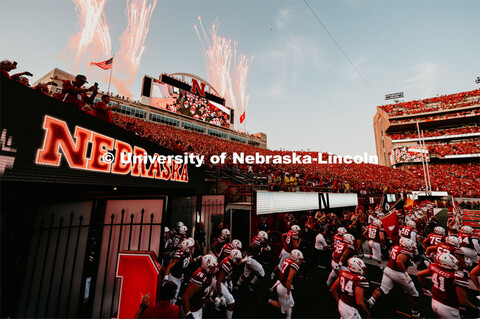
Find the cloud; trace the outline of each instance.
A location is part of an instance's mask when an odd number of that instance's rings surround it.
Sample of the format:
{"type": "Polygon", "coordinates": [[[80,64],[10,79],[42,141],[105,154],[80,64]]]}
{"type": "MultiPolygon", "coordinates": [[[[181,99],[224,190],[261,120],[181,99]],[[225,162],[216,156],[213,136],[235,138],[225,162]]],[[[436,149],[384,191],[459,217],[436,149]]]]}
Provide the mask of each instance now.
{"type": "Polygon", "coordinates": [[[292,16],[292,11],[285,9],[278,11],[276,18],[276,26],[277,30],[283,30],[287,29],[288,24],[291,20],[292,16]]]}
{"type": "Polygon", "coordinates": [[[421,62],[409,70],[409,74],[414,74],[414,75],[400,82],[401,83],[406,85],[405,89],[414,89],[412,88],[420,89],[422,96],[433,96],[435,92],[435,88],[443,72],[442,67],[434,62],[421,62]]]}
{"type": "Polygon", "coordinates": [[[264,51],[257,55],[256,61],[271,74],[273,80],[269,89],[270,94],[281,97],[281,94],[291,92],[292,85],[300,78],[304,72],[319,71],[329,69],[330,67],[325,58],[326,54],[324,49],[317,39],[303,35],[282,33],[277,36],[277,37],[264,51]]]}

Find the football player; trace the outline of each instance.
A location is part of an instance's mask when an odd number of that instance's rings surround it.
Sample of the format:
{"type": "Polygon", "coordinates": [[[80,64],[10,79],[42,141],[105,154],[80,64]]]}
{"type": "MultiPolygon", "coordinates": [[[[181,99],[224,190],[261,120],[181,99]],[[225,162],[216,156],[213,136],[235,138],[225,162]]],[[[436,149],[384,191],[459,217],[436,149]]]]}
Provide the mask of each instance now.
{"type": "Polygon", "coordinates": [[[434,228],[434,232],[429,234],[427,238],[423,241],[423,245],[426,247],[435,246],[445,241],[445,230],[442,226],[437,226],[434,228]]]}
{"type": "Polygon", "coordinates": [[[292,225],[290,230],[286,233],[282,234],[282,240],[283,248],[279,256],[280,260],[278,265],[274,269],[271,274],[270,278],[273,280],[276,274],[282,266],[284,261],[289,257],[293,249],[298,249],[301,240],[299,236],[301,228],[297,225],[292,225]]]}
{"type": "Polygon", "coordinates": [[[332,261],[331,263],[332,269],[327,280],[327,285],[329,288],[338,276],[338,272],[345,267],[342,265],[347,262],[350,257],[352,257],[355,251],[354,245],[355,239],[353,235],[347,233],[343,235],[342,242],[338,243],[332,255],[332,261]]]}
{"type": "Polygon", "coordinates": [[[478,254],[480,254],[480,248],[477,236],[473,232],[473,228],[469,226],[463,226],[460,230],[458,236],[460,243],[461,249],[464,253],[465,257],[469,257],[473,264],[476,264],[478,261],[478,254]]]}
{"type": "Polygon", "coordinates": [[[458,272],[458,261],[456,257],[449,253],[442,253],[437,257],[435,262],[429,265],[428,269],[422,271],[417,274],[420,285],[426,288],[426,277],[431,276],[432,285],[431,292],[425,288],[423,293],[432,297],[431,303],[432,309],[440,319],[461,319],[460,315],[459,306],[461,305],[474,311],[478,309],[468,300],[467,291],[469,284],[462,274],[458,272]]]}
{"type": "Polygon", "coordinates": [[[228,287],[227,288],[227,283],[230,282],[234,267],[240,265],[242,261],[242,256],[241,252],[237,249],[232,249],[229,256],[222,260],[220,264],[218,274],[213,278],[212,285],[214,290],[219,298],[221,303],[226,305],[227,309],[226,314],[227,319],[232,319],[235,304],[235,300],[230,291],[228,287]]]}
{"type": "Polygon", "coordinates": [[[184,318],[189,318],[202,319],[202,310],[205,303],[210,294],[212,279],[216,272],[218,264],[217,259],[214,255],[208,254],[203,256],[201,266],[192,276],[189,284],[182,297],[182,306],[181,308],[184,318]]]}
{"type": "Polygon", "coordinates": [[[268,243],[268,234],[264,231],[259,231],[257,236],[253,238],[252,242],[246,251],[247,256],[245,257],[248,259],[245,263],[244,271],[239,278],[234,288],[236,290],[238,290],[244,280],[248,278],[253,272],[254,276],[248,285],[249,290],[251,291],[255,290],[253,288],[260,278],[265,276],[265,272],[260,262],[260,258],[264,251],[268,251],[271,249],[268,243]]]}
{"type": "Polygon", "coordinates": [[[173,305],[178,297],[178,296],[183,280],[185,270],[189,265],[192,260],[191,256],[192,256],[195,244],[193,238],[187,238],[189,239],[184,239],[180,245],[180,248],[174,252],[172,260],[168,265],[165,270],[164,279],[175,283],[177,285],[174,299],[171,301],[173,305]]]}
{"type": "Polygon", "coordinates": [[[278,297],[278,301],[268,300],[268,303],[276,308],[281,310],[282,314],[285,314],[286,319],[290,319],[291,317],[293,308],[295,303],[291,292],[292,284],[294,278],[298,271],[303,260],[303,255],[300,250],[294,249],[291,253],[289,257],[285,260],[280,269],[279,279],[272,288],[276,290],[278,297]]]}
{"type": "Polygon", "coordinates": [[[219,260],[222,260],[229,256],[232,249],[237,249],[241,251],[242,249],[242,244],[240,240],[236,239],[235,239],[230,243],[228,243],[223,246],[220,252],[220,255],[219,260]]]}
{"type": "Polygon", "coordinates": [[[464,252],[460,248],[460,243],[458,238],[454,236],[447,236],[445,239],[445,243],[440,243],[436,246],[430,246],[426,251],[427,256],[429,256],[434,259],[439,255],[443,253],[449,253],[455,256],[458,260],[460,270],[465,268],[464,252]]]}
{"type": "Polygon", "coordinates": [[[414,284],[407,271],[408,266],[416,248],[415,242],[408,238],[400,238],[400,245],[395,245],[390,254],[390,259],[384,271],[382,279],[381,286],[375,290],[370,298],[367,302],[370,308],[371,308],[380,297],[389,293],[392,288],[397,284],[409,295],[412,317],[417,318],[421,315],[418,311],[418,304],[419,294],[414,285],[414,284]]]}
{"type": "Polygon", "coordinates": [[[381,245],[385,242],[385,238],[384,233],[382,229],[382,223],[380,220],[376,219],[368,226],[363,235],[368,239],[368,243],[371,250],[372,254],[364,254],[364,257],[367,258],[372,259],[376,261],[380,269],[383,270],[381,258],[381,245]]]}
{"type": "Polygon", "coordinates": [[[218,257],[220,253],[220,252],[224,245],[230,242],[230,238],[231,234],[229,230],[227,229],[223,229],[221,232],[221,234],[212,245],[212,251],[214,254],[214,255],[218,257]]]}
{"type": "Polygon", "coordinates": [[[369,282],[364,276],[366,272],[366,266],[362,260],[356,257],[353,257],[349,259],[347,264],[348,270],[341,270],[337,279],[332,286],[331,290],[334,297],[337,302],[339,312],[342,318],[361,318],[359,311],[363,313],[365,317],[370,318],[370,314],[364,300],[364,293],[366,288],[369,288],[369,282]],[[339,290],[342,293],[339,295],[339,290]]]}

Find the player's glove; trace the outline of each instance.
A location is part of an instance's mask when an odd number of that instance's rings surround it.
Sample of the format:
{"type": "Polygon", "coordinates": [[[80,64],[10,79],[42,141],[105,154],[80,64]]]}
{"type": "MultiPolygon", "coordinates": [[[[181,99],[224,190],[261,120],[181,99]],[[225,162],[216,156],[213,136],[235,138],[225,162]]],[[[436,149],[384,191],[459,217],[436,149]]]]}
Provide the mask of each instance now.
{"type": "Polygon", "coordinates": [[[430,290],[426,288],[421,289],[423,290],[423,294],[428,297],[432,297],[432,294],[430,290]]]}
{"type": "Polygon", "coordinates": [[[249,256],[244,257],[241,261],[241,263],[251,264],[251,257],[249,256]]]}
{"type": "Polygon", "coordinates": [[[195,262],[201,261],[203,257],[201,254],[200,256],[198,256],[195,258],[194,259],[195,262]]]}
{"type": "Polygon", "coordinates": [[[407,283],[410,284],[408,283],[412,282],[412,280],[408,273],[406,272],[405,271],[404,275],[407,283]]]}

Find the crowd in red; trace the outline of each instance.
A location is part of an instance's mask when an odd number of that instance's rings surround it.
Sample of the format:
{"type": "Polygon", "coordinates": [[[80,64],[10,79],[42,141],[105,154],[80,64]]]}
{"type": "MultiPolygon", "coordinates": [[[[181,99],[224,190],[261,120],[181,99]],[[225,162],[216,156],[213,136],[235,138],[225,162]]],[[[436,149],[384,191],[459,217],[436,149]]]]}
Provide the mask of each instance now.
{"type": "MultiPolygon", "coordinates": [[[[473,126],[471,127],[462,127],[450,129],[440,129],[428,131],[424,131],[423,134],[424,137],[448,136],[454,135],[474,133],[480,133],[480,126],[473,126]]],[[[418,138],[418,134],[416,130],[411,132],[406,132],[402,134],[387,134],[392,140],[413,139],[418,138]]]]}
{"type": "Polygon", "coordinates": [[[436,144],[427,144],[428,149],[430,153],[437,154],[441,156],[449,155],[468,154],[480,154],[480,139],[475,140],[471,140],[454,143],[436,144]]]}
{"type": "Polygon", "coordinates": [[[410,114],[414,114],[449,109],[465,107],[478,104],[480,100],[480,89],[472,91],[440,96],[422,100],[418,100],[380,106],[381,109],[388,113],[390,117],[410,114]]]}
{"type": "Polygon", "coordinates": [[[391,118],[390,123],[404,123],[408,122],[425,121],[430,121],[437,120],[454,118],[471,116],[480,115],[480,109],[473,109],[475,110],[470,110],[459,112],[445,114],[429,115],[421,116],[412,118],[402,119],[392,119],[391,118]]]}
{"type": "MultiPolygon", "coordinates": [[[[480,179],[478,178],[480,175],[480,163],[469,163],[467,164],[433,164],[429,165],[429,173],[433,190],[442,191],[446,191],[450,194],[456,197],[480,197],[480,179]]],[[[423,169],[421,165],[416,165],[408,167],[410,172],[422,179],[424,178],[423,169]]]]}

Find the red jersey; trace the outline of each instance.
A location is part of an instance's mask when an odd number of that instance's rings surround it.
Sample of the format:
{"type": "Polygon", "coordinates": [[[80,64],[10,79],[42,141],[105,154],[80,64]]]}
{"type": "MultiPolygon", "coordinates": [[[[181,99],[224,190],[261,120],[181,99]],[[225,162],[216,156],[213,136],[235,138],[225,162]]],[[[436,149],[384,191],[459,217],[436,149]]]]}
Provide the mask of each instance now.
{"type": "Polygon", "coordinates": [[[104,108],[109,107],[102,101],[100,101],[95,104],[93,112],[93,115],[107,122],[112,123],[112,118],[111,111],[109,110],[104,110],[104,108]]]}
{"type": "Polygon", "coordinates": [[[178,259],[179,261],[171,268],[170,272],[173,276],[177,278],[181,278],[183,273],[184,269],[187,268],[190,262],[190,257],[191,257],[190,253],[180,250],[176,250],[173,256],[173,259],[178,259]]]}
{"type": "Polygon", "coordinates": [[[354,246],[353,245],[342,242],[340,242],[336,247],[332,255],[332,258],[334,262],[339,263],[342,256],[342,255],[350,249],[350,253],[351,252],[354,250],[354,246]]]}
{"type": "Polygon", "coordinates": [[[300,237],[296,234],[295,234],[290,230],[288,233],[284,234],[283,239],[283,246],[285,251],[289,253],[295,248],[293,245],[294,240],[298,240],[299,238],[300,237]]]}
{"type": "Polygon", "coordinates": [[[407,238],[411,239],[411,233],[416,231],[414,230],[416,229],[407,226],[403,226],[401,229],[400,233],[401,237],[407,238]]]}
{"type": "Polygon", "coordinates": [[[172,245],[175,247],[173,248],[178,248],[180,244],[186,237],[186,235],[178,233],[175,233],[172,239],[171,238],[172,245]]]}
{"type": "Polygon", "coordinates": [[[280,283],[285,287],[287,287],[287,280],[289,276],[291,270],[293,269],[298,272],[300,265],[295,262],[289,258],[287,258],[284,262],[280,270],[279,279],[280,283]]]}
{"type": "Polygon", "coordinates": [[[343,236],[338,234],[335,234],[333,238],[334,243],[334,247],[337,247],[338,244],[343,241],[343,236]]]}
{"type": "Polygon", "coordinates": [[[150,306],[138,317],[141,318],[169,318],[167,319],[176,318],[180,318],[180,314],[179,307],[180,306],[174,305],[167,301],[163,301],[165,302],[160,302],[156,305],[154,306],[150,306]]]}
{"type": "Polygon", "coordinates": [[[73,93],[72,94],[71,89],[75,88],[79,88],[73,84],[73,81],[63,81],[63,87],[62,96],[61,100],[66,103],[68,103],[74,105],[77,109],[81,109],[83,105],[86,95],[83,93],[73,93]]]}
{"type": "Polygon", "coordinates": [[[342,270],[339,274],[340,285],[341,291],[341,300],[348,305],[355,308],[359,308],[357,306],[355,291],[356,287],[369,288],[369,284],[368,280],[364,277],[360,275],[350,272],[351,271],[342,270]]]}
{"type": "Polygon", "coordinates": [[[229,238],[225,236],[220,236],[217,238],[218,244],[219,242],[222,246],[223,245],[229,242],[229,238]]]}
{"type": "Polygon", "coordinates": [[[380,235],[380,227],[376,226],[377,225],[370,224],[367,229],[367,238],[368,240],[372,240],[379,243],[381,242],[380,235]]]}
{"type": "Polygon", "coordinates": [[[259,236],[255,236],[253,239],[251,244],[250,245],[250,249],[251,247],[253,257],[259,257],[262,252],[262,248],[264,248],[269,244],[265,242],[264,242],[257,237],[259,236]]]}
{"type": "Polygon", "coordinates": [[[219,260],[222,260],[230,255],[231,251],[233,248],[233,247],[232,243],[227,243],[221,248],[219,256],[219,260]]]}
{"type": "Polygon", "coordinates": [[[191,276],[190,283],[200,286],[201,290],[191,298],[190,303],[191,307],[191,311],[194,312],[200,310],[204,305],[206,300],[209,295],[211,286],[212,279],[212,275],[208,273],[201,267],[191,276]]]}
{"type": "Polygon", "coordinates": [[[430,233],[427,238],[428,240],[428,247],[432,246],[436,246],[441,243],[444,242],[445,236],[439,235],[434,233],[430,233]]]}
{"type": "MultiPolygon", "coordinates": [[[[400,270],[398,267],[397,263],[397,259],[400,254],[405,254],[408,258],[405,264],[407,265],[411,257],[413,257],[413,253],[398,245],[395,245],[390,254],[390,259],[387,265],[392,270],[400,272],[400,270]]],[[[407,268],[407,266],[404,267],[407,268]]]]}
{"type": "Polygon", "coordinates": [[[447,270],[440,267],[435,263],[429,264],[429,268],[431,275],[431,279],[433,284],[431,290],[433,299],[441,303],[450,307],[457,308],[460,306],[456,290],[456,286],[459,286],[463,288],[468,288],[469,284],[467,280],[459,273],[452,270],[447,270]]]}
{"type": "Polygon", "coordinates": [[[0,72],[0,76],[3,77],[10,79],[11,79],[11,77],[9,73],[7,73],[9,72],[3,69],[1,69],[0,72]]]}
{"type": "MultiPolygon", "coordinates": [[[[225,272],[225,276],[223,282],[227,281],[231,276],[233,272],[233,264],[229,257],[224,258],[220,264],[219,268],[225,272]]],[[[217,277],[218,279],[218,275],[220,272],[217,273],[217,277]]]]}
{"type": "Polygon", "coordinates": [[[478,243],[478,238],[477,236],[473,234],[459,233],[458,236],[457,236],[460,242],[461,247],[472,248],[470,249],[475,249],[472,240],[476,240],[478,243]]]}
{"type": "Polygon", "coordinates": [[[453,246],[449,245],[445,243],[441,243],[437,245],[437,256],[443,253],[449,253],[453,255],[464,255],[464,252],[460,249],[453,246]]]}

